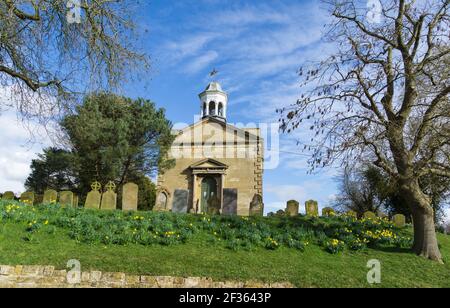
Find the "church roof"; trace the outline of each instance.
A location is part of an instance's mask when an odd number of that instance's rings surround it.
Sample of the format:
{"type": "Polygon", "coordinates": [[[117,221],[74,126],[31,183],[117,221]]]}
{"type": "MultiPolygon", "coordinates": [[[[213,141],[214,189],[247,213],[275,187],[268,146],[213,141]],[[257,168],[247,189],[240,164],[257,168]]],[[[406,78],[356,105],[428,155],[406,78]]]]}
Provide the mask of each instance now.
{"type": "Polygon", "coordinates": [[[217,82],[210,82],[206,88],[204,92],[221,92],[225,93],[222,88],[220,84],[217,82]]]}

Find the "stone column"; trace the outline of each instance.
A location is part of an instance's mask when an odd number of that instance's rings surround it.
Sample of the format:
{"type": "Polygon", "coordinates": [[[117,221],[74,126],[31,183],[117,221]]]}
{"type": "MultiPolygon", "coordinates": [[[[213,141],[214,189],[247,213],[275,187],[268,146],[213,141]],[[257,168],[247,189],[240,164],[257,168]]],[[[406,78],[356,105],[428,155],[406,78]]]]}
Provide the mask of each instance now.
{"type": "Polygon", "coordinates": [[[218,109],[219,111],[219,104],[217,103],[215,103],[215,116],[218,116],[219,114],[218,109]]]}
{"type": "Polygon", "coordinates": [[[224,201],[223,194],[224,185],[225,175],[223,174],[221,174],[220,183],[220,188],[219,186],[220,192],[220,197],[221,211],[221,215],[223,212],[223,204],[224,206],[223,201],[224,201]]]}
{"type": "Polygon", "coordinates": [[[193,210],[195,213],[197,202],[196,204],[197,200],[197,176],[195,173],[193,176],[193,188],[192,192],[193,196],[192,199],[192,204],[193,210]]]}

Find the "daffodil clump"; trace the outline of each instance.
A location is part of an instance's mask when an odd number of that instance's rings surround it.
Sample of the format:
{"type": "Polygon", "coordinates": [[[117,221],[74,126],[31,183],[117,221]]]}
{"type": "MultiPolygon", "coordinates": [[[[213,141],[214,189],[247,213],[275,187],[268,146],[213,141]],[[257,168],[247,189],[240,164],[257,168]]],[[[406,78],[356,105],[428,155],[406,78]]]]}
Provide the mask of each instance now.
{"type": "Polygon", "coordinates": [[[65,232],[72,239],[81,243],[109,245],[180,245],[195,238],[214,245],[220,245],[233,250],[246,250],[263,249],[276,250],[283,247],[303,251],[312,244],[321,246],[325,250],[333,254],[346,250],[359,251],[369,247],[386,246],[401,247],[410,245],[411,239],[402,235],[402,231],[385,219],[368,219],[358,220],[351,216],[305,217],[249,217],[200,215],[146,212],[103,211],[99,210],[66,208],[55,204],[32,206],[20,203],[0,201],[0,223],[15,223],[22,224],[29,240],[34,240],[42,233],[65,232]]]}
{"type": "Polygon", "coordinates": [[[333,239],[327,242],[325,247],[327,251],[333,254],[339,253],[339,252],[343,251],[345,247],[345,243],[344,242],[337,239],[333,239]]]}

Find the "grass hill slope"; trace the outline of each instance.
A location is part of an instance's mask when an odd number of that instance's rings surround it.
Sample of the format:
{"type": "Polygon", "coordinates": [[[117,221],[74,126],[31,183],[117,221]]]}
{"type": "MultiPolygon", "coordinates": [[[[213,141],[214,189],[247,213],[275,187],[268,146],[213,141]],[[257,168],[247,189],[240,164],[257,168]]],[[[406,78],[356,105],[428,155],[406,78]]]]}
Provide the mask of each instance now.
{"type": "Polygon", "coordinates": [[[250,218],[143,212],[133,213],[62,208],[57,205],[46,205],[31,207],[17,203],[0,201],[0,264],[11,265],[53,265],[63,269],[70,258],[80,260],[83,271],[96,270],[146,275],[185,276],[209,277],[219,280],[260,280],[266,282],[288,281],[299,287],[373,287],[367,283],[367,262],[374,258],[381,262],[382,283],[375,287],[450,287],[450,236],[438,235],[445,264],[441,265],[418,257],[408,251],[411,240],[411,229],[396,229],[390,222],[380,219],[359,221],[347,216],[322,218],[292,217],[250,218]]]}

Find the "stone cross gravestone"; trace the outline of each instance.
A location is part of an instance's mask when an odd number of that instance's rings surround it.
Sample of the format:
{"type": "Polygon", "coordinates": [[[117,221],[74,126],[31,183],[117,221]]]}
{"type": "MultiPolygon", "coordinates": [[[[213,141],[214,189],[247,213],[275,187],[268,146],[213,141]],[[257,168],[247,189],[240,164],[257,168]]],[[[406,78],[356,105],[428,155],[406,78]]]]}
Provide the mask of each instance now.
{"type": "Polygon", "coordinates": [[[114,182],[111,181],[105,186],[107,190],[102,196],[101,205],[101,209],[104,210],[116,210],[117,208],[117,195],[114,190],[115,190],[116,186],[114,182]]]}
{"type": "Polygon", "coordinates": [[[15,195],[14,192],[8,191],[4,193],[2,197],[2,200],[6,200],[8,201],[13,200],[15,199],[15,195]]]}
{"type": "Polygon", "coordinates": [[[172,208],[172,212],[177,213],[187,213],[188,211],[188,204],[189,190],[177,189],[176,189],[174,193],[172,208]]]}
{"type": "Polygon", "coordinates": [[[46,204],[53,204],[57,202],[57,198],[58,194],[56,190],[51,189],[44,191],[43,203],[46,204]]]}
{"type": "Polygon", "coordinates": [[[298,216],[299,212],[299,208],[300,206],[298,201],[294,200],[291,200],[287,202],[286,210],[285,213],[289,216],[298,216]]]}
{"type": "Polygon", "coordinates": [[[312,200],[308,200],[310,201],[306,201],[305,204],[306,215],[309,216],[317,217],[319,216],[318,203],[319,202],[312,200]]]}
{"type": "Polygon", "coordinates": [[[335,210],[333,208],[327,207],[322,210],[322,216],[329,217],[335,216],[336,214],[335,210]]]}
{"type": "Polygon", "coordinates": [[[100,192],[101,188],[101,184],[97,181],[92,183],[91,188],[92,189],[87,195],[87,197],[85,203],[85,208],[90,209],[98,209],[100,208],[101,198],[101,194],[100,192]]]}
{"type": "Polygon", "coordinates": [[[368,211],[364,213],[364,218],[369,219],[375,220],[377,218],[376,214],[370,211],[368,211]]]}
{"type": "Polygon", "coordinates": [[[251,203],[250,204],[250,216],[263,216],[264,205],[263,203],[262,196],[258,194],[255,194],[251,203]]]}
{"type": "Polygon", "coordinates": [[[34,192],[25,192],[21,194],[20,198],[20,202],[24,203],[28,205],[34,205],[35,197],[35,196],[34,192]]]}
{"type": "Polygon", "coordinates": [[[65,207],[73,207],[74,201],[74,194],[70,191],[62,191],[64,192],[60,192],[59,201],[60,204],[65,207]]]}
{"type": "Polygon", "coordinates": [[[122,203],[122,210],[125,211],[137,211],[138,205],[138,193],[139,189],[138,185],[137,185],[133,183],[128,183],[123,186],[122,203]]]}
{"type": "Polygon", "coordinates": [[[223,189],[223,207],[222,214],[225,215],[237,215],[238,190],[236,189],[223,189]]]}
{"type": "Polygon", "coordinates": [[[406,224],[406,218],[405,216],[401,214],[396,214],[398,215],[394,215],[392,219],[393,222],[396,227],[403,228],[406,224]]]}

